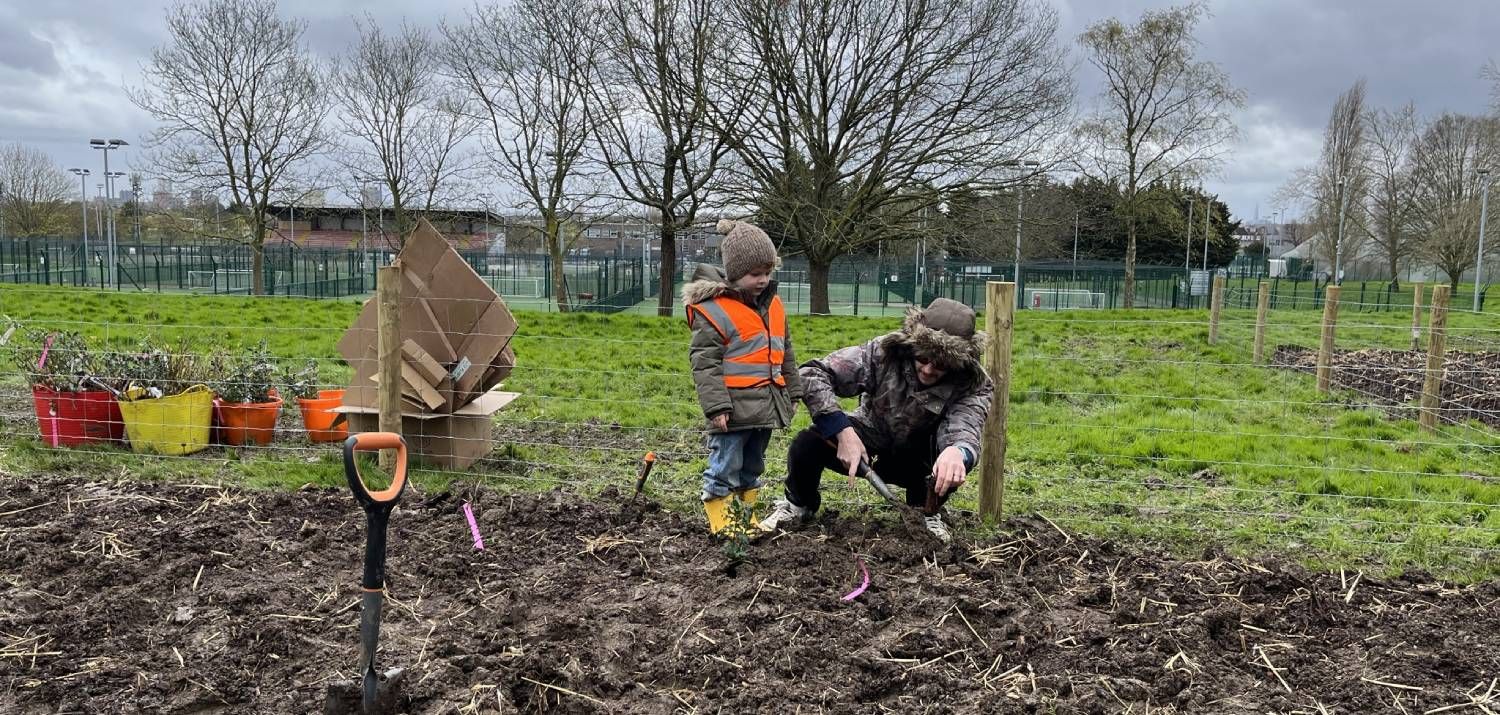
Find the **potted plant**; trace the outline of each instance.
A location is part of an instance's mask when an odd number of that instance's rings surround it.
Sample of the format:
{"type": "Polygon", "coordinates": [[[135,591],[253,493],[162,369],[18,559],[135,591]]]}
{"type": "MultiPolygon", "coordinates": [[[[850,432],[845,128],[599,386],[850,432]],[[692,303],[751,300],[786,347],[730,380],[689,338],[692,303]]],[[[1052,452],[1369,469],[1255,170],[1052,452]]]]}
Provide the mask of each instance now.
{"type": "Polygon", "coordinates": [[[142,339],[135,350],[121,355],[119,361],[120,374],[129,381],[119,405],[133,451],[177,455],[193,453],[207,447],[213,412],[213,393],[204,383],[205,361],[194,353],[192,344],[184,339],[174,346],[160,345],[149,339],[142,339]]]}
{"type": "Polygon", "coordinates": [[[214,402],[222,432],[222,438],[225,444],[233,446],[267,446],[272,441],[275,426],[283,401],[273,384],[276,377],[276,367],[270,355],[267,343],[263,340],[256,348],[241,356],[227,360],[227,369],[216,385],[217,398],[214,402]]]}
{"type": "Polygon", "coordinates": [[[13,324],[6,332],[6,340],[18,343],[12,354],[16,365],[32,389],[33,404],[42,441],[50,447],[73,446],[96,442],[120,441],[124,434],[123,423],[116,399],[102,379],[95,377],[98,371],[98,358],[84,337],[76,332],[60,331],[20,330],[20,326],[13,324]]]}
{"type": "Polygon", "coordinates": [[[281,376],[282,394],[296,399],[303,418],[303,425],[309,440],[313,442],[343,442],[347,436],[347,421],[339,420],[340,415],[334,410],[342,404],[344,389],[321,389],[318,362],[309,359],[301,369],[295,369],[291,366],[286,367],[281,376]]]}

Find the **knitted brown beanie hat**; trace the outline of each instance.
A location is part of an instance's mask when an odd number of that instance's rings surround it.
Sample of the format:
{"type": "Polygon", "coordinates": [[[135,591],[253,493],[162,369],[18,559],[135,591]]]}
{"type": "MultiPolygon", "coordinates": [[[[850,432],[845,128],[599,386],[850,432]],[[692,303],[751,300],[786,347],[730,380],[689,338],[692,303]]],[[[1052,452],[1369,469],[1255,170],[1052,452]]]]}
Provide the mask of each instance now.
{"type": "Polygon", "coordinates": [[[725,235],[721,243],[721,255],[727,279],[732,282],[756,269],[769,266],[774,268],[780,264],[775,245],[764,231],[751,223],[726,219],[722,219],[715,225],[718,232],[725,235]]]}

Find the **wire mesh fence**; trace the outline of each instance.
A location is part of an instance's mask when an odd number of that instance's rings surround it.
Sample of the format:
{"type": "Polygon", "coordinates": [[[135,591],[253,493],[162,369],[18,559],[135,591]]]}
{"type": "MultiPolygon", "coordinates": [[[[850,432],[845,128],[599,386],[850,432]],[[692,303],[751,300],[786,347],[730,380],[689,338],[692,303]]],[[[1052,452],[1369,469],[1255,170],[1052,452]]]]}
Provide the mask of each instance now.
{"type": "MultiPolygon", "coordinates": [[[[70,286],[140,292],[248,295],[253,292],[253,250],[246,245],[204,240],[121,241],[111,262],[107,245],[97,239],[87,245],[74,237],[0,240],[0,283],[70,286]]],[[[1011,260],[919,260],[916,256],[882,255],[838,257],[824,271],[826,306],[819,307],[814,298],[817,270],[803,258],[787,257],[777,275],[782,296],[792,314],[899,315],[907,305],[945,296],[982,310],[987,281],[1016,279],[1016,267],[1011,260]]],[[[560,279],[571,308],[604,312],[656,313],[661,266],[634,255],[565,256],[556,272],[548,254],[491,253],[488,249],[459,249],[464,261],[518,309],[557,311],[560,279]]],[[[367,297],[374,291],[376,271],[396,257],[390,248],[311,248],[280,239],[265,244],[262,267],[263,294],[320,298],[367,297]]],[[[1028,261],[1019,267],[1018,308],[1022,310],[1101,310],[1125,308],[1126,274],[1123,264],[1105,261],[1028,261]]],[[[1226,307],[1252,309],[1259,279],[1271,282],[1271,308],[1286,310],[1321,310],[1326,280],[1307,272],[1265,279],[1254,265],[1229,267],[1226,307]]],[[[1206,309],[1211,271],[1145,265],[1136,267],[1132,303],[1137,308],[1206,309]]],[[[1348,294],[1357,293],[1360,312],[1396,312],[1410,309],[1412,285],[1372,280],[1344,282],[1348,294]]],[[[695,270],[696,262],[681,257],[672,271],[673,295],[695,270]]],[[[1463,283],[1452,292],[1455,305],[1473,301],[1473,286],[1463,283]]]]}
{"type": "MultiPolygon", "coordinates": [[[[1500,358],[1495,350],[1500,324],[1484,314],[1450,309],[1443,336],[1447,351],[1435,373],[1428,361],[1430,309],[1423,312],[1414,350],[1412,318],[1345,287],[1328,365],[1330,390],[1315,387],[1325,323],[1316,311],[1273,307],[1263,322],[1229,295],[1211,346],[1205,311],[1023,310],[1016,319],[1007,429],[1006,511],[1040,514],[1066,529],[1200,546],[1285,550],[1326,559],[1493,575],[1500,546],[1500,358]],[[1438,378],[1432,430],[1417,424],[1425,382],[1438,378]],[[1265,347],[1260,362],[1252,354],[1257,330],[1265,347]]],[[[336,484],[341,475],[327,391],[349,388],[355,371],[334,347],[359,307],[354,304],[227,296],[195,299],[14,287],[0,291],[0,310],[24,325],[8,336],[3,418],[8,438],[34,469],[68,468],[70,458],[108,470],[124,464],[188,475],[220,474],[224,458],[233,455],[241,473],[336,484]],[[232,426],[227,393],[255,402],[271,387],[281,401],[268,426],[232,426]]],[[[508,340],[517,362],[500,388],[520,395],[497,412],[470,420],[477,432],[452,427],[453,417],[425,417],[421,429],[479,456],[463,469],[429,464],[418,474],[433,480],[484,480],[533,488],[563,485],[591,492],[628,483],[646,450],[660,458],[650,489],[668,503],[691,509],[706,460],[702,418],[687,364],[687,331],[681,320],[527,313],[508,340]]],[[[799,360],[809,360],[897,329],[895,315],[879,319],[794,320],[791,332],[799,360]]],[[[768,451],[768,481],[781,478],[788,441],[810,421],[800,413],[791,430],[778,434],[768,451]]],[[[874,495],[830,479],[824,485],[835,508],[873,505],[874,495]]],[[[970,485],[948,504],[958,514],[973,514],[978,492],[970,485]]],[[[434,311],[468,311],[473,306],[438,302],[434,311]]]]}

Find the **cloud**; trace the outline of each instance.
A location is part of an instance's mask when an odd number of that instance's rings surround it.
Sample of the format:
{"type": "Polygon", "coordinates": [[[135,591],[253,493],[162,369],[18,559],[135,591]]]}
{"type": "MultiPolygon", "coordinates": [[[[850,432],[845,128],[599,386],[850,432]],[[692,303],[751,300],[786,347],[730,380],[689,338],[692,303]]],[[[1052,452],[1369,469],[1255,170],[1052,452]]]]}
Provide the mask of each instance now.
{"type": "Polygon", "coordinates": [[[20,23],[0,23],[0,68],[38,75],[49,75],[57,72],[59,68],[51,44],[37,37],[20,23]]]}
{"type": "Polygon", "coordinates": [[[1263,218],[1276,208],[1272,197],[1292,173],[1312,162],[1321,150],[1321,131],[1301,124],[1271,103],[1255,103],[1248,106],[1237,118],[1241,136],[1220,176],[1205,183],[1208,189],[1220,195],[1237,219],[1254,220],[1258,212],[1263,218]]]}

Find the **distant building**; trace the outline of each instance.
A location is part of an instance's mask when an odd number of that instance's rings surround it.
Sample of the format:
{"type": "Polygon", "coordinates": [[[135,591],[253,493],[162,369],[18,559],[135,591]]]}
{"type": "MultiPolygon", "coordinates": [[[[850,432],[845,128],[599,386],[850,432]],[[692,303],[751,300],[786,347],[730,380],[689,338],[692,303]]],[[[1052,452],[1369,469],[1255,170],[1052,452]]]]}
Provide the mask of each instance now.
{"type": "Polygon", "coordinates": [[[217,202],[216,198],[212,194],[201,189],[193,189],[188,192],[186,199],[187,204],[193,206],[202,206],[208,204],[217,202]]]}
{"type": "Polygon", "coordinates": [[[1298,239],[1304,234],[1299,224],[1289,223],[1285,224],[1267,223],[1258,224],[1242,224],[1234,237],[1242,250],[1251,244],[1258,242],[1264,244],[1269,258],[1278,258],[1293,250],[1302,242],[1298,239]]]}
{"type": "Polygon", "coordinates": [[[150,204],[154,209],[164,211],[182,209],[183,203],[181,199],[168,191],[159,188],[151,195],[150,204]]]}
{"type": "MultiPolygon", "coordinates": [[[[267,209],[273,220],[273,235],[267,242],[286,241],[305,248],[356,249],[361,247],[395,249],[396,222],[389,207],[329,206],[309,201],[293,204],[274,204],[267,209]]],[[[547,253],[541,238],[540,221],[534,216],[509,215],[475,209],[438,209],[422,214],[460,250],[486,250],[490,255],[547,253]]],[[[564,231],[572,231],[568,254],[575,257],[639,259],[645,253],[649,262],[660,258],[660,225],[653,221],[616,221],[606,219],[584,225],[566,223],[564,231]]],[[[690,262],[717,261],[720,236],[708,225],[700,225],[676,233],[677,259],[690,262]]]]}
{"type": "MultiPolygon", "coordinates": [[[[300,202],[296,205],[276,204],[269,207],[268,212],[273,220],[272,235],[267,243],[287,242],[303,248],[395,250],[398,246],[395,221],[390,210],[373,207],[366,209],[356,206],[331,206],[300,202]]],[[[505,217],[477,210],[439,210],[423,215],[460,250],[489,250],[495,239],[494,231],[505,225],[505,217]]]]}

